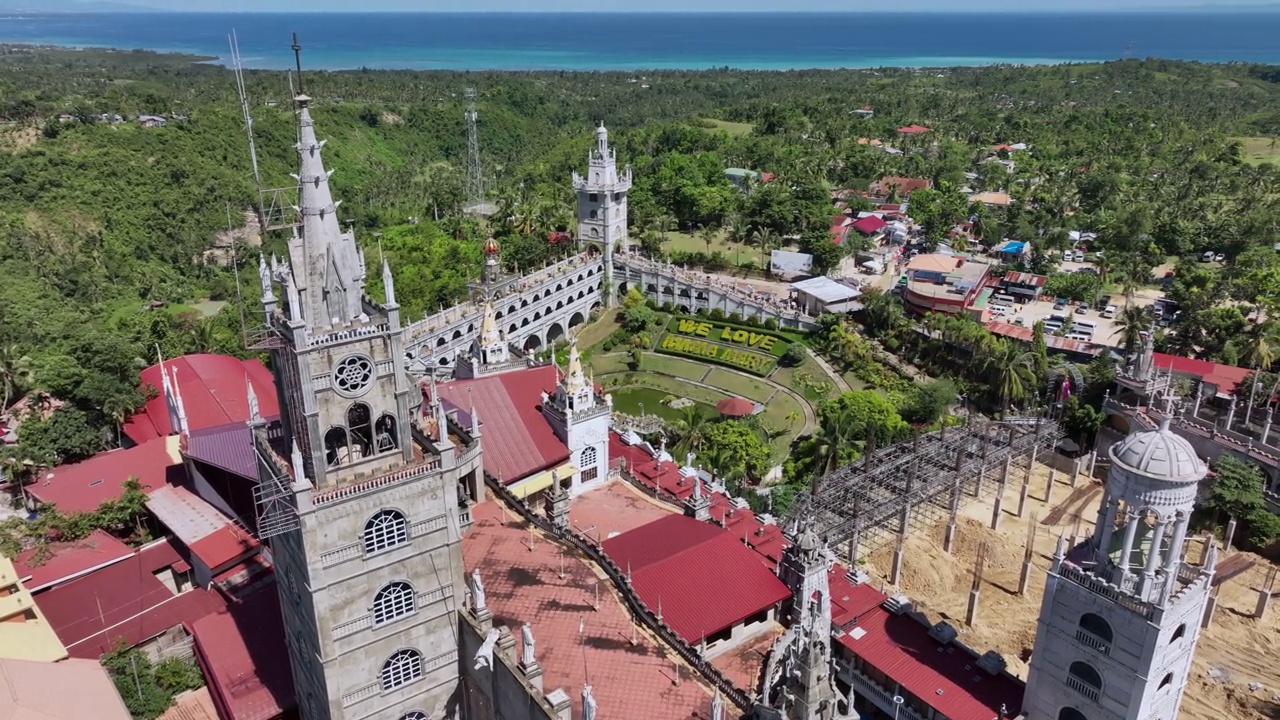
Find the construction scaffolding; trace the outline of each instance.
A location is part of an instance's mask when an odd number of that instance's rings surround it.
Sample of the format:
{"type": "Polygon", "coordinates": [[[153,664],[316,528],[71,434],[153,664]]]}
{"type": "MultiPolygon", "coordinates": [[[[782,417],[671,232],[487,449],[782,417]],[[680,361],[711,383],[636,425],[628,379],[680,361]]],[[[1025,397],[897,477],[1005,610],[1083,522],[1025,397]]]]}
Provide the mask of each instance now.
{"type": "Polygon", "coordinates": [[[802,525],[809,523],[834,548],[842,548],[852,565],[861,553],[876,549],[917,529],[931,527],[941,520],[950,519],[945,548],[949,553],[957,513],[966,502],[995,495],[996,510],[992,522],[998,522],[1004,489],[1011,482],[1028,483],[1038,454],[1052,453],[1063,434],[1056,420],[1047,417],[1019,416],[996,422],[976,421],[930,433],[880,449],[869,447],[864,457],[821,478],[812,491],[798,501],[789,519],[802,525]]]}

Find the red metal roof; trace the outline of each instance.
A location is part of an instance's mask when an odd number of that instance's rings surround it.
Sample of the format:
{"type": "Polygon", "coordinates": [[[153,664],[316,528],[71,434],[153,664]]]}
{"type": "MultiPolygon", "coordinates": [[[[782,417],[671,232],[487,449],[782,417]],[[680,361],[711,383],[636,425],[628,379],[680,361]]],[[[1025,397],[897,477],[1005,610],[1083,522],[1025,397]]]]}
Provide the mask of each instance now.
{"type": "Polygon", "coordinates": [[[561,464],[570,458],[568,448],[554,432],[540,410],[542,392],[553,393],[559,376],[553,364],[478,378],[453,381],[439,385],[439,392],[444,399],[468,412],[473,404],[480,419],[484,446],[483,458],[485,474],[502,479],[505,484],[512,484],[532,474],[561,464]]]}
{"type": "Polygon", "coordinates": [[[873,215],[869,215],[858,220],[852,223],[851,227],[864,235],[870,235],[886,227],[887,223],[880,217],[873,215]]]}
{"type": "Polygon", "coordinates": [[[1005,282],[1034,287],[1043,287],[1047,281],[1047,277],[1043,275],[1013,271],[1007,271],[1003,278],[1005,282]]]}
{"type": "Polygon", "coordinates": [[[180,486],[169,486],[152,491],[145,504],[154,516],[186,545],[194,556],[215,573],[224,567],[257,551],[260,546],[259,541],[237,525],[229,518],[198,496],[180,486]]]}
{"type": "Polygon", "coordinates": [[[664,621],[686,641],[692,644],[774,606],[791,596],[789,590],[761,561],[760,557],[726,530],[682,515],[670,515],[603,541],[603,550],[619,566],[629,570],[633,587],[647,606],[657,611],[660,606],[664,621]],[[721,589],[714,598],[707,597],[710,588],[721,589]]]}
{"type": "Polygon", "coordinates": [[[898,129],[897,132],[904,134],[918,134],[930,132],[930,128],[916,124],[912,124],[898,129]]]}
{"type": "Polygon", "coordinates": [[[79,463],[58,466],[43,474],[37,482],[27,486],[27,492],[42,503],[55,505],[60,510],[67,513],[96,511],[103,501],[117,499],[122,495],[124,483],[131,477],[137,478],[145,492],[180,481],[185,475],[176,439],[156,438],[137,446],[100,453],[79,463]]]}
{"type": "Polygon", "coordinates": [[[201,589],[194,589],[175,595],[153,575],[157,564],[176,556],[166,541],[135,553],[132,557],[36,595],[37,604],[72,657],[95,659],[114,648],[120,638],[130,647],[153,637],[176,625],[192,622],[225,606],[225,601],[217,594],[201,589]]]}
{"type": "Polygon", "coordinates": [[[1232,393],[1237,385],[1251,373],[1248,369],[1162,353],[1153,353],[1154,365],[1159,368],[1168,368],[1177,373],[1194,376],[1217,386],[1219,393],[1228,394],[1232,393]]]}
{"type": "MultiPolygon", "coordinates": [[[[256,359],[242,360],[229,356],[213,354],[192,354],[164,361],[163,366],[171,372],[177,370],[178,388],[187,417],[189,429],[193,431],[234,422],[246,422],[249,418],[247,383],[251,382],[258,398],[261,414],[266,417],[279,415],[278,402],[272,374],[256,359]]],[[[171,426],[163,386],[161,366],[157,364],[141,371],[141,388],[153,387],[157,394],[123,425],[123,431],[134,443],[142,443],[153,438],[173,434],[177,430],[171,426]]]]}
{"type": "Polygon", "coordinates": [[[220,716],[226,720],[272,720],[296,705],[295,694],[276,585],[272,582],[240,602],[195,621],[190,625],[198,658],[220,716]]]}
{"type": "MultiPolygon", "coordinates": [[[[1104,350],[1103,346],[1092,342],[1073,340],[1046,334],[1045,338],[1046,346],[1049,348],[1094,356],[1101,354],[1104,350]]],[[[1019,340],[1023,342],[1030,343],[1033,337],[1033,328],[999,321],[992,321],[985,324],[989,331],[995,334],[1019,340]]]]}
{"type": "Polygon", "coordinates": [[[43,550],[32,549],[21,552],[13,561],[17,574],[28,591],[35,592],[76,578],[90,572],[130,557],[134,552],[123,543],[101,530],[95,530],[83,539],[72,542],[49,543],[43,550]]]}
{"type": "Polygon", "coordinates": [[[916,178],[900,176],[885,176],[873,184],[870,189],[876,194],[887,194],[895,187],[900,197],[907,198],[916,190],[933,188],[933,181],[928,178],[916,178]]]}

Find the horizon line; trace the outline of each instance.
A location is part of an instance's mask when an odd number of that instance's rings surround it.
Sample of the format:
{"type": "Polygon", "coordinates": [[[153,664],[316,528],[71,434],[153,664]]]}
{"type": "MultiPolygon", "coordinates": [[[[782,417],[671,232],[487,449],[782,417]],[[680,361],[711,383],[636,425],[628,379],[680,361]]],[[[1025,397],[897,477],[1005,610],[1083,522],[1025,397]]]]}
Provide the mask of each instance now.
{"type": "MultiPolygon", "coordinates": [[[[87,15],[160,13],[165,14],[189,14],[338,15],[396,14],[405,15],[545,15],[557,14],[604,15],[700,15],[715,16],[738,15],[945,15],[1140,14],[1182,13],[1195,14],[1206,12],[1227,13],[1280,13],[1280,1],[1254,6],[1246,5],[1152,6],[1137,8],[1102,7],[1094,8],[1029,8],[1010,10],[976,8],[964,10],[942,9],[865,9],[843,10],[807,9],[793,10],[768,9],[724,10],[685,10],[675,9],[653,10],[603,9],[534,9],[515,11],[504,9],[452,9],[412,10],[390,9],[352,10],[311,10],[303,13],[287,10],[235,10],[167,8],[157,8],[142,6],[121,6],[108,10],[30,11],[35,15],[87,15]]],[[[19,8],[8,9],[0,8],[0,12],[28,12],[19,8]]]]}

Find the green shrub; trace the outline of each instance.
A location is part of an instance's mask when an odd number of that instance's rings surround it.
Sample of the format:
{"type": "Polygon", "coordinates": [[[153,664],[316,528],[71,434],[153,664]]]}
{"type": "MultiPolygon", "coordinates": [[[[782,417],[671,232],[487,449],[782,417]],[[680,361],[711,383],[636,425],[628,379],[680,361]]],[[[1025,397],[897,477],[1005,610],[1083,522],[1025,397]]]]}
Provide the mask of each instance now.
{"type": "Polygon", "coordinates": [[[768,317],[764,322],[764,327],[769,330],[778,330],[778,325],[777,321],[772,317],[768,317]]]}
{"type": "Polygon", "coordinates": [[[725,315],[722,309],[718,308],[714,308],[709,312],[709,317],[714,320],[725,320],[725,315]]]}

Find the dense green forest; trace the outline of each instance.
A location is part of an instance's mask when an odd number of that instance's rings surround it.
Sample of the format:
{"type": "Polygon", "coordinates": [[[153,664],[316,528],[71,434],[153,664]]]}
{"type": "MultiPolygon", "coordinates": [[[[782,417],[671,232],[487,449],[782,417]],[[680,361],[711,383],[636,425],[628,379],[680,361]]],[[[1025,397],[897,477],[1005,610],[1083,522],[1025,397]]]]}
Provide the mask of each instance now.
{"type": "MultiPolygon", "coordinates": [[[[1129,290],[1150,280],[1152,268],[1208,249],[1228,254],[1225,266],[1179,265],[1173,291],[1190,310],[1187,327],[1161,337],[1162,345],[1202,357],[1269,367],[1275,362],[1273,312],[1280,301],[1280,260],[1272,248],[1280,219],[1274,137],[1280,134],[1280,71],[1274,67],[1131,60],[1100,64],[1036,67],[769,72],[517,73],[376,71],[306,72],[304,80],[342,209],[367,247],[380,240],[396,271],[400,300],[410,318],[459,297],[478,270],[479,245],[489,231],[500,236],[507,263],[530,268],[565,251],[545,237],[572,224],[570,172],[581,167],[601,121],[637,178],[631,201],[633,234],[658,253],[670,231],[724,235],[763,247],[796,242],[829,268],[843,250],[826,242],[832,189],[862,188],[883,175],[929,177],[937,187],[912,197],[912,213],[936,240],[972,214],[976,236],[1035,240],[1037,269],[1050,270],[1071,229],[1097,231],[1108,255],[1100,281],[1129,290]],[[464,89],[476,87],[486,181],[502,219],[488,230],[461,216],[466,146],[464,89]],[[968,206],[954,188],[1005,189],[1019,201],[1005,211],[968,206]],[[771,172],[781,180],[738,193],[722,174],[731,165],[771,172]],[[1012,171],[997,163],[978,164],[997,143],[1028,143],[1012,171]],[[895,129],[914,122],[932,129],[922,136],[900,137],[895,129]],[[879,138],[903,151],[895,155],[859,138],[879,138]],[[874,118],[851,112],[874,106],[874,118]]],[[[29,389],[43,389],[67,403],[47,420],[26,424],[17,454],[43,462],[78,458],[112,441],[114,424],[138,405],[137,372],[157,356],[204,350],[241,353],[241,318],[255,316],[254,302],[238,304],[235,275],[206,254],[229,226],[240,227],[256,200],[246,138],[231,71],[187,57],[133,52],[0,48],[0,326],[0,373],[6,406],[29,389]],[[164,115],[165,127],[142,127],[138,114],[164,115]]],[[[287,186],[296,161],[289,79],[280,72],[245,73],[262,175],[269,187],[287,186]]],[[[256,246],[236,251],[246,281],[256,285],[256,246]]]]}

